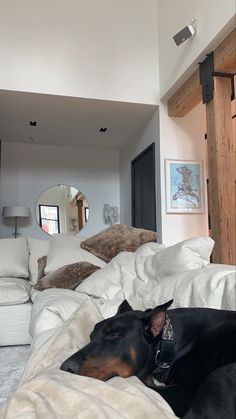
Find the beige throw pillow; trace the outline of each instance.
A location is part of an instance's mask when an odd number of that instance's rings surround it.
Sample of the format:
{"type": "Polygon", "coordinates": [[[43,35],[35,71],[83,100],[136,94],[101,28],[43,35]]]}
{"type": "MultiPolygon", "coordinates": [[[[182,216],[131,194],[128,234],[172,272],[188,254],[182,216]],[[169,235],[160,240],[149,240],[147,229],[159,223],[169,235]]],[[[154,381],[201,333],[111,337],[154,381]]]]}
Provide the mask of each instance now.
{"type": "Polygon", "coordinates": [[[4,239],[0,239],[0,278],[29,278],[28,266],[29,256],[29,252],[26,239],[24,238],[8,238],[4,239]]]}
{"type": "Polygon", "coordinates": [[[38,262],[39,266],[39,278],[37,282],[33,287],[38,290],[42,290],[50,288],[60,288],[71,289],[73,290],[85,279],[100,268],[99,267],[88,262],[80,262],[64,266],[52,272],[47,275],[40,277],[42,273],[42,269],[43,265],[45,266],[45,258],[40,258],[38,262]]]}
{"type": "Polygon", "coordinates": [[[156,241],[157,237],[157,233],[153,231],[131,227],[127,225],[116,224],[108,228],[80,243],[81,248],[86,250],[90,252],[94,255],[102,259],[106,262],[108,262],[114,257],[118,254],[123,251],[135,252],[140,246],[148,242],[156,241]]]}
{"type": "Polygon", "coordinates": [[[85,261],[97,266],[104,267],[105,265],[104,261],[96,257],[90,253],[82,249],[80,246],[81,241],[87,239],[79,236],[71,236],[60,234],[56,234],[51,237],[49,251],[47,255],[47,261],[45,269],[45,274],[48,274],[63,266],[76,263],[85,261]]]}

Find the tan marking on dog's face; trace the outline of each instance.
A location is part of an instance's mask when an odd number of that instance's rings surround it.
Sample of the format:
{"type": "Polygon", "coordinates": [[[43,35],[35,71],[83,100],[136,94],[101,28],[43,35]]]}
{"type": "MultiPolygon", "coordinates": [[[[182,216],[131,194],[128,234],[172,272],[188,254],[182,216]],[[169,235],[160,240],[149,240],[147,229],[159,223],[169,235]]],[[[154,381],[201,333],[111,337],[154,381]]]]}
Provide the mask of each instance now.
{"type": "Polygon", "coordinates": [[[129,365],[123,362],[120,358],[117,357],[113,358],[107,358],[104,362],[99,359],[95,359],[91,358],[86,360],[83,364],[80,370],[79,375],[87,376],[98,379],[102,381],[105,381],[114,376],[118,376],[126,378],[134,374],[133,368],[129,365]]]}
{"type": "Polygon", "coordinates": [[[130,352],[130,356],[133,362],[135,362],[137,358],[137,353],[133,347],[131,345],[130,352]]]}

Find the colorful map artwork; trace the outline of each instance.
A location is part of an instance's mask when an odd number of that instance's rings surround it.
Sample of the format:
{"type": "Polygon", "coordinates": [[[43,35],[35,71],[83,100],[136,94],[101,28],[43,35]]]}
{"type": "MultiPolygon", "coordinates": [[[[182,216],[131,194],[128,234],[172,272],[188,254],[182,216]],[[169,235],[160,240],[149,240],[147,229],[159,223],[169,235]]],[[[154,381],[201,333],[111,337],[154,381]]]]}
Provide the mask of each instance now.
{"type": "Polygon", "coordinates": [[[192,163],[193,164],[170,163],[170,175],[171,203],[171,208],[176,209],[196,209],[201,208],[200,173],[200,165],[192,163]]]}

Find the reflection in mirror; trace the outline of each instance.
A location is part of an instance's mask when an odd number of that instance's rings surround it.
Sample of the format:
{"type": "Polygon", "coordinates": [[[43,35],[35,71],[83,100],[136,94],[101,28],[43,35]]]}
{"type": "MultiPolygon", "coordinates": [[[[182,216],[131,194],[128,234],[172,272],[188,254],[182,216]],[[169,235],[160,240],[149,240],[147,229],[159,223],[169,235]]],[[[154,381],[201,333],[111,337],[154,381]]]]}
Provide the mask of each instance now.
{"type": "Polygon", "coordinates": [[[36,204],[36,220],[44,232],[50,235],[57,233],[61,233],[71,235],[77,234],[85,225],[89,216],[89,206],[86,197],[77,189],[68,185],[56,185],[49,188],[41,194],[36,204]]]}

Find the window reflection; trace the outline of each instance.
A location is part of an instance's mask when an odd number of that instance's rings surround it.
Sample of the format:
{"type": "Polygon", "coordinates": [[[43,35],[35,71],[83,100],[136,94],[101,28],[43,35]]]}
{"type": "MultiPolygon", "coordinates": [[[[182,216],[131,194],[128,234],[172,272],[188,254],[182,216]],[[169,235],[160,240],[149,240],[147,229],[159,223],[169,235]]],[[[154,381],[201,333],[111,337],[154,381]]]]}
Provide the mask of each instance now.
{"type": "Polygon", "coordinates": [[[88,220],[89,214],[89,206],[86,198],[80,190],[68,185],[56,185],[49,188],[41,194],[36,204],[36,219],[43,231],[50,235],[57,233],[60,233],[72,235],[77,234],[85,225],[88,220]]]}
{"type": "Polygon", "coordinates": [[[47,233],[51,235],[56,233],[60,233],[59,216],[59,208],[58,206],[48,205],[49,206],[43,205],[39,205],[39,223],[42,229],[47,233]]]}

